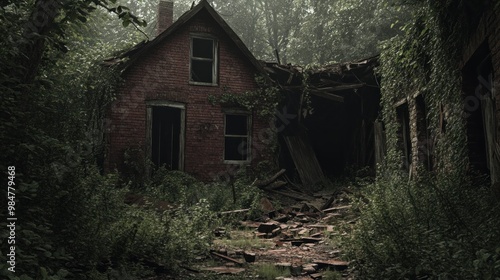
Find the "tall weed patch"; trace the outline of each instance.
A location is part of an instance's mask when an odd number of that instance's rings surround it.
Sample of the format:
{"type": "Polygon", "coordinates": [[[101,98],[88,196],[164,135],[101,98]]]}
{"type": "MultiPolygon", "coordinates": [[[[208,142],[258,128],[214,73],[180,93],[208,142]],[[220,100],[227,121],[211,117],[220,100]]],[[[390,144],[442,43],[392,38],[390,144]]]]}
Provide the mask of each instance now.
{"type": "Polygon", "coordinates": [[[498,217],[499,205],[492,200],[485,178],[473,178],[461,179],[441,177],[436,179],[430,176],[409,182],[403,175],[378,180],[368,188],[366,198],[370,201],[361,207],[362,214],[351,243],[350,252],[357,263],[360,279],[493,279],[500,274],[499,254],[500,250],[500,221],[498,217]]]}

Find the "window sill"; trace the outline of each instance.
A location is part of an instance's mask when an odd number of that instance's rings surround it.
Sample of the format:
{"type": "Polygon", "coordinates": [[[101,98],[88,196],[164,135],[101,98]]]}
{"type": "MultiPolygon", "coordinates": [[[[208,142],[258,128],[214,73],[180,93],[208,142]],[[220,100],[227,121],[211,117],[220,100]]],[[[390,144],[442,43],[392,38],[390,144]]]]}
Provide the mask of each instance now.
{"type": "Polygon", "coordinates": [[[216,83],[207,83],[201,82],[189,81],[189,85],[202,86],[216,87],[219,85],[216,83]]]}
{"type": "Polygon", "coordinates": [[[226,164],[243,165],[249,165],[251,162],[251,160],[224,160],[223,163],[226,164]]]}

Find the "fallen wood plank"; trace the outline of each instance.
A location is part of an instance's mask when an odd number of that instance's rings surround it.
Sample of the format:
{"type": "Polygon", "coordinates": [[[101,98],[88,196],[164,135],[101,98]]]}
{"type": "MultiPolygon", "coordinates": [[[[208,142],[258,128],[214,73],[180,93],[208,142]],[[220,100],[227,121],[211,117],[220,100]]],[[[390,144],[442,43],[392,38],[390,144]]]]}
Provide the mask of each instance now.
{"type": "Polygon", "coordinates": [[[267,190],[272,190],[279,189],[279,188],[284,186],[287,185],[287,182],[281,181],[277,181],[275,182],[274,182],[270,184],[266,187],[262,189],[267,190]]]}
{"type": "Polygon", "coordinates": [[[258,181],[254,183],[257,187],[262,188],[270,184],[275,181],[275,180],[286,172],[286,170],[284,169],[279,170],[276,174],[269,178],[265,180],[259,181],[258,181]]]}
{"type": "Polygon", "coordinates": [[[243,262],[230,257],[226,256],[222,254],[216,253],[218,252],[211,251],[210,253],[213,255],[228,261],[235,263],[239,265],[243,265],[243,262]]]}
{"type": "Polygon", "coordinates": [[[340,210],[343,210],[348,209],[352,207],[352,205],[347,205],[345,206],[339,206],[326,209],[323,210],[323,212],[328,213],[340,210]]]}
{"type": "Polygon", "coordinates": [[[313,273],[315,274],[310,274],[311,278],[314,279],[321,279],[323,275],[323,273],[313,273]]]}
{"type": "Polygon", "coordinates": [[[321,208],[321,210],[324,210],[330,207],[330,206],[333,202],[338,194],[336,193],[334,193],[329,199],[321,208]]]}
{"type": "Polygon", "coordinates": [[[286,242],[292,242],[309,243],[317,243],[321,241],[323,239],[321,238],[303,237],[301,238],[283,239],[282,239],[279,241],[286,242]]]}
{"type": "Polygon", "coordinates": [[[243,213],[250,211],[250,209],[237,209],[239,210],[224,211],[219,213],[223,215],[228,214],[243,213]]]}
{"type": "Polygon", "coordinates": [[[310,200],[310,197],[308,197],[304,195],[298,194],[294,192],[286,192],[274,190],[271,190],[269,191],[280,195],[285,196],[301,201],[305,201],[310,200]]]}
{"type": "Polygon", "coordinates": [[[306,189],[311,191],[315,190],[319,187],[318,184],[324,183],[326,180],[315,153],[309,141],[308,136],[305,131],[300,131],[297,135],[291,136],[284,136],[284,139],[301,180],[306,189]]]}

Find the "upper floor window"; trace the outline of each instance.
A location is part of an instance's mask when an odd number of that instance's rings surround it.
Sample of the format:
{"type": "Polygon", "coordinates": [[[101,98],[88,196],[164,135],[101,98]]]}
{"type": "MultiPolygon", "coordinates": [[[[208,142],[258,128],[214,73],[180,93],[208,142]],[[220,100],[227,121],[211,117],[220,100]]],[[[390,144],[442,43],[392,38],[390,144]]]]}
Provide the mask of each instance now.
{"type": "Polygon", "coordinates": [[[190,69],[190,82],[197,84],[208,84],[212,85],[217,84],[217,41],[211,38],[203,37],[192,37],[191,40],[190,69]]]}

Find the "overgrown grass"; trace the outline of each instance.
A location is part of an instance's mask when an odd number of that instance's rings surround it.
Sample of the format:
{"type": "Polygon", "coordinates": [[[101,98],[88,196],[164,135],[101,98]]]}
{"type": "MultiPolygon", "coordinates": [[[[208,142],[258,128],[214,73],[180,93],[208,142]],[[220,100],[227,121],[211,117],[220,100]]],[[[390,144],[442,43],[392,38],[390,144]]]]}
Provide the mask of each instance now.
{"type": "Polygon", "coordinates": [[[178,171],[169,171],[163,168],[159,168],[155,173],[150,182],[146,187],[145,194],[150,195],[158,199],[178,205],[192,205],[196,203],[201,199],[205,199],[209,206],[210,210],[215,212],[238,209],[249,208],[253,209],[251,215],[258,215],[258,203],[263,193],[257,187],[251,186],[252,182],[245,173],[239,173],[235,176],[235,180],[232,184],[224,181],[217,181],[206,184],[185,173],[178,171]]]}
{"type": "Polygon", "coordinates": [[[280,276],[287,277],[291,275],[289,269],[285,268],[281,268],[273,264],[266,263],[257,266],[256,271],[259,276],[260,279],[273,280],[280,276]]]}
{"type": "Polygon", "coordinates": [[[250,249],[269,248],[274,247],[275,243],[271,240],[256,237],[254,231],[250,231],[232,230],[227,238],[216,240],[215,245],[233,248],[236,249],[250,249]]]}
{"type": "Polygon", "coordinates": [[[498,204],[492,200],[485,178],[463,179],[440,177],[441,178],[427,177],[410,183],[404,176],[394,176],[389,179],[380,179],[368,188],[366,196],[370,202],[362,207],[361,219],[352,238],[350,253],[356,264],[360,279],[495,279],[500,273],[500,222],[498,218],[499,208],[498,204]]]}

